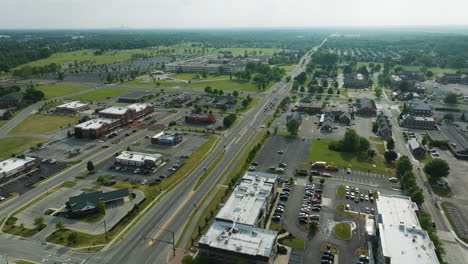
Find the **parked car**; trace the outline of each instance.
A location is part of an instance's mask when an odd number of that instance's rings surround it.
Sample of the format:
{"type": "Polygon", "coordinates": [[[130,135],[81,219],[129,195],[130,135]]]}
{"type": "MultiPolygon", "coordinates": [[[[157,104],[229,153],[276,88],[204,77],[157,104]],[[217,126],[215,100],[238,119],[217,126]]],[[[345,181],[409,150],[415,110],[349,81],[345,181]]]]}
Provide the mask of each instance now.
{"type": "Polygon", "coordinates": [[[392,177],[388,179],[390,180],[389,181],[393,183],[398,183],[398,179],[396,177],[392,177]]]}

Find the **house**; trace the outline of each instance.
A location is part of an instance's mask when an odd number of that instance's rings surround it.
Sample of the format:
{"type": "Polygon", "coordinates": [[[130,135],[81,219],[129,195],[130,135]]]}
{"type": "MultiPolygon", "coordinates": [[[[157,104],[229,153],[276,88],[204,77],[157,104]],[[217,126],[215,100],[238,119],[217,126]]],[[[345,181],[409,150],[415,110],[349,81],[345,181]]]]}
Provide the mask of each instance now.
{"type": "Polygon", "coordinates": [[[432,110],[427,104],[422,101],[418,99],[413,99],[409,101],[405,104],[405,105],[411,114],[415,116],[420,116],[431,117],[433,114],[432,110]]]}
{"type": "Polygon", "coordinates": [[[326,119],[326,121],[325,119],[320,127],[320,130],[323,131],[331,132],[333,130],[333,126],[334,124],[330,119],[326,119]]]}
{"type": "Polygon", "coordinates": [[[430,130],[436,129],[436,123],[434,118],[430,117],[423,117],[415,116],[408,114],[407,115],[403,115],[399,124],[403,127],[419,129],[423,129],[430,130]]]}
{"type": "Polygon", "coordinates": [[[113,204],[119,204],[124,202],[124,198],[129,196],[129,189],[120,189],[118,190],[112,191],[104,193],[102,191],[92,192],[84,192],[77,196],[70,197],[68,202],[66,204],[66,208],[68,209],[68,213],[74,216],[79,216],[92,214],[97,212],[96,211],[98,203],[102,202],[106,206],[113,204]]]}
{"type": "Polygon", "coordinates": [[[386,138],[387,137],[392,136],[392,126],[388,117],[383,114],[378,114],[377,117],[376,121],[378,125],[377,133],[376,133],[378,136],[386,138]]]}
{"type": "Polygon", "coordinates": [[[20,92],[11,92],[13,93],[9,93],[0,97],[0,108],[5,108],[14,107],[16,106],[23,100],[24,94],[20,92]]]}
{"type": "Polygon", "coordinates": [[[338,117],[338,121],[341,123],[346,125],[350,125],[351,121],[351,114],[350,116],[349,112],[345,112],[343,113],[338,117]]]}
{"type": "Polygon", "coordinates": [[[464,74],[452,73],[441,73],[443,74],[438,74],[437,77],[436,81],[439,83],[444,84],[468,84],[468,76],[464,74]]]}
{"type": "Polygon", "coordinates": [[[367,87],[367,81],[366,77],[362,74],[358,73],[357,74],[351,73],[349,74],[344,74],[344,82],[343,87],[346,88],[355,88],[360,89],[358,88],[363,88],[367,87]]]}
{"type": "Polygon", "coordinates": [[[374,100],[371,100],[367,98],[358,98],[356,101],[356,114],[362,116],[375,116],[377,113],[377,108],[374,100]]]}
{"type": "Polygon", "coordinates": [[[411,138],[408,142],[408,143],[410,150],[414,156],[421,157],[425,155],[426,151],[424,147],[415,139],[417,138],[411,138]]]}

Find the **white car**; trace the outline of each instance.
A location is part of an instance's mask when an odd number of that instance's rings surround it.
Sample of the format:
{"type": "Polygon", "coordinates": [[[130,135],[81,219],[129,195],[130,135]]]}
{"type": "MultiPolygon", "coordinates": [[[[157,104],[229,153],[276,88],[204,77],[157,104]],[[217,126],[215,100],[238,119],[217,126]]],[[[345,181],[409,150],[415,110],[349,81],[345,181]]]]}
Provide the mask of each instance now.
{"type": "Polygon", "coordinates": [[[0,201],[2,201],[6,199],[5,197],[1,196],[0,197],[0,201]]]}

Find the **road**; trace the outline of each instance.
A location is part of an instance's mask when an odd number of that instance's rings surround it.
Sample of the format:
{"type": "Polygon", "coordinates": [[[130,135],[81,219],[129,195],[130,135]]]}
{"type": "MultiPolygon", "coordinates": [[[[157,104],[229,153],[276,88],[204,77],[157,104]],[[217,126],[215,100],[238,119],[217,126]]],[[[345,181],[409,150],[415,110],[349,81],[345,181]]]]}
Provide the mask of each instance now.
{"type": "MultiPolygon", "coordinates": [[[[0,252],[7,252],[11,257],[24,258],[39,262],[48,263],[66,262],[71,263],[166,263],[172,251],[170,244],[156,241],[153,245],[149,245],[149,238],[157,237],[161,241],[172,241],[172,233],[164,230],[175,231],[176,238],[181,235],[181,231],[194,207],[194,203],[199,203],[214,183],[219,174],[241,149],[250,136],[255,133],[258,126],[270,113],[262,110],[273,97],[284,97],[291,84],[281,82],[274,85],[269,91],[264,94],[264,99],[253,109],[244,115],[236,125],[224,134],[216,148],[198,167],[194,172],[172,190],[165,195],[117,245],[107,250],[98,253],[90,254],[79,253],[68,248],[32,240],[26,240],[6,234],[0,234],[0,252]],[[213,162],[224,149],[225,144],[227,149],[226,154],[220,163],[207,178],[196,193],[191,191],[199,177],[203,173],[203,169],[213,162]],[[28,253],[23,249],[28,247],[28,253]]],[[[40,186],[6,204],[0,205],[0,211],[3,216],[12,212],[21,205],[37,196],[53,186],[67,180],[71,179],[86,167],[84,162],[53,178],[40,186]]],[[[126,139],[122,143],[114,145],[88,159],[96,162],[105,158],[133,142],[143,138],[151,132],[145,131],[130,139],[126,139]]],[[[303,71],[312,53],[308,53],[306,57],[302,58],[295,70],[291,74],[292,78],[303,71]]],[[[173,116],[163,123],[167,123],[179,117],[173,116]]]]}

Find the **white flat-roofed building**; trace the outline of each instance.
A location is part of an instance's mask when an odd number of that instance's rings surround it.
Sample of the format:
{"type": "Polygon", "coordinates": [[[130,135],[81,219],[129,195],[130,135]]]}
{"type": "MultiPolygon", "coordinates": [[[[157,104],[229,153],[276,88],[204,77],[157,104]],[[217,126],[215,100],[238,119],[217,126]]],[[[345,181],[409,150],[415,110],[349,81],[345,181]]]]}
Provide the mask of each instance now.
{"type": "Polygon", "coordinates": [[[268,210],[275,194],[275,187],[277,175],[265,173],[253,172],[247,172],[224,205],[217,214],[214,222],[206,233],[200,238],[199,242],[200,254],[207,256],[214,263],[237,263],[241,262],[252,263],[273,263],[276,252],[276,244],[277,232],[261,228],[268,210]]]}
{"type": "Polygon", "coordinates": [[[123,125],[130,123],[150,113],[154,112],[154,106],[144,103],[138,103],[125,106],[115,106],[104,109],[99,112],[99,116],[102,117],[115,119],[119,119],[123,125]]]}
{"type": "Polygon", "coordinates": [[[266,214],[267,209],[272,201],[277,176],[273,174],[254,172],[247,172],[243,177],[239,185],[235,189],[232,194],[223,207],[216,216],[216,219],[220,219],[242,224],[254,226],[259,226],[266,214]]]}
{"type": "Polygon", "coordinates": [[[87,110],[89,109],[89,106],[86,104],[79,101],[75,101],[67,103],[55,107],[55,111],[57,112],[68,113],[75,113],[87,110]]]}
{"type": "Polygon", "coordinates": [[[75,137],[80,138],[85,138],[94,139],[98,138],[108,132],[119,127],[121,123],[120,124],[120,120],[105,118],[99,118],[95,119],[92,119],[79,124],[75,125],[74,129],[75,131],[75,137]]]}
{"type": "Polygon", "coordinates": [[[17,176],[20,174],[27,172],[35,168],[37,168],[38,164],[39,164],[37,159],[32,157],[28,157],[20,158],[13,157],[6,160],[1,161],[0,164],[0,179],[2,179],[17,176]]]}
{"type": "Polygon", "coordinates": [[[128,165],[142,167],[140,166],[152,167],[156,167],[163,163],[163,159],[162,161],[163,156],[159,154],[153,154],[137,152],[127,151],[122,151],[115,159],[116,163],[119,163],[124,165],[128,165]]]}
{"type": "Polygon", "coordinates": [[[419,207],[406,196],[379,194],[376,204],[376,212],[375,223],[377,231],[377,246],[373,251],[376,263],[393,264],[405,263],[418,264],[434,264],[439,263],[438,259],[434,250],[434,245],[430,239],[428,233],[421,228],[416,213],[419,207]]]}
{"type": "Polygon", "coordinates": [[[128,110],[127,107],[123,107],[114,106],[107,108],[100,111],[99,112],[100,114],[115,115],[121,115],[125,114],[128,110]]]}

